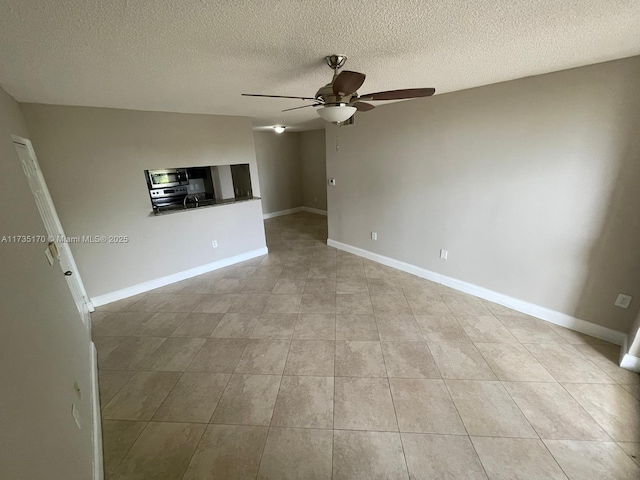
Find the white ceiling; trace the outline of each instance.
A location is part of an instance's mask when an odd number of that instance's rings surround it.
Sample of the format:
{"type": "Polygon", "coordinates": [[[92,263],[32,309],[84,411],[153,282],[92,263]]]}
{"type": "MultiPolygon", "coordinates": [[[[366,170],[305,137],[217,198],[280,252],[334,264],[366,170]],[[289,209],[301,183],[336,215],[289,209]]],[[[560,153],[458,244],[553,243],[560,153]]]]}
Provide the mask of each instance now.
{"type": "Polygon", "coordinates": [[[347,68],[368,74],[360,93],[399,88],[434,87],[441,93],[640,54],[640,0],[497,0],[459,1],[389,0],[173,0],[0,0],[0,85],[19,101],[149,110],[251,116],[256,127],[278,123],[305,129],[323,125],[312,108],[280,114],[281,109],[302,105],[301,101],[240,97],[241,92],[312,96],[320,86],[330,81],[331,71],[322,61],[327,53],[348,54],[347,68]]]}

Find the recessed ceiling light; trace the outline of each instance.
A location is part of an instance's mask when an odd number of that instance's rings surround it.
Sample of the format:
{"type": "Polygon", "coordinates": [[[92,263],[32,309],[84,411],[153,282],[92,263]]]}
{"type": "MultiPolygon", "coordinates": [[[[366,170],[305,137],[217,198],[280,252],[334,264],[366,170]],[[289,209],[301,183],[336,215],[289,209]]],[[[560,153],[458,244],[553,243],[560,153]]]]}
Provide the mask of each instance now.
{"type": "Polygon", "coordinates": [[[286,127],[286,126],[277,125],[273,127],[275,132],[279,134],[283,133],[285,131],[286,127]]]}

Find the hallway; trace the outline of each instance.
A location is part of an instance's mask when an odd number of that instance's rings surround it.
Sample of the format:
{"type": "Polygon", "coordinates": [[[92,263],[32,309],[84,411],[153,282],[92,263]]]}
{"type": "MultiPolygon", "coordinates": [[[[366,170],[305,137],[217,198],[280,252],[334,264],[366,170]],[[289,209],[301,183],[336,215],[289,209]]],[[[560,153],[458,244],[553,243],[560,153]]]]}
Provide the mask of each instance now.
{"type": "Polygon", "coordinates": [[[405,479],[410,478],[529,479],[640,479],[640,411],[640,376],[617,367],[618,347],[326,246],[327,218],[306,212],[264,221],[270,254],[101,307],[92,315],[92,331],[98,354],[106,479],[207,479],[264,478],[405,479]]]}

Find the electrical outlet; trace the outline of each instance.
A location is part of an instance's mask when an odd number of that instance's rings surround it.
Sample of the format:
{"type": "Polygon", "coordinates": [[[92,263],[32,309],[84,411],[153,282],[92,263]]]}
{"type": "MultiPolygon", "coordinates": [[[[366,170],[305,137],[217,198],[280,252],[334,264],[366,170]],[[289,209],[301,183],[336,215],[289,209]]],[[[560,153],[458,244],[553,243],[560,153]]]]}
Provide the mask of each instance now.
{"type": "Polygon", "coordinates": [[[213,240],[212,243],[212,248],[218,248],[218,244],[217,240],[213,240]]]}
{"type": "Polygon", "coordinates": [[[614,304],[614,305],[618,307],[625,308],[625,309],[629,307],[632,300],[632,296],[624,294],[619,294],[614,304]]]}
{"type": "Polygon", "coordinates": [[[371,239],[373,240],[377,240],[377,232],[371,232],[371,239]]]}
{"type": "Polygon", "coordinates": [[[443,259],[447,260],[448,256],[448,250],[441,249],[440,252],[440,258],[443,259]]]}

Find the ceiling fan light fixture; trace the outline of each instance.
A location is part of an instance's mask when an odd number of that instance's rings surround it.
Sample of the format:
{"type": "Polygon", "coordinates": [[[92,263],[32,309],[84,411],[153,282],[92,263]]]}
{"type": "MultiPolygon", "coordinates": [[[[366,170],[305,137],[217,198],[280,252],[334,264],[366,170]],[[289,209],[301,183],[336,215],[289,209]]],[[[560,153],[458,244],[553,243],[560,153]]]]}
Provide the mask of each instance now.
{"type": "Polygon", "coordinates": [[[325,121],[333,123],[339,123],[344,122],[354,115],[357,109],[355,107],[344,104],[340,104],[338,105],[330,105],[317,109],[318,114],[322,117],[325,121]]]}
{"type": "Polygon", "coordinates": [[[278,125],[274,126],[273,128],[275,132],[275,133],[280,134],[284,132],[286,128],[286,126],[278,125]]]}

